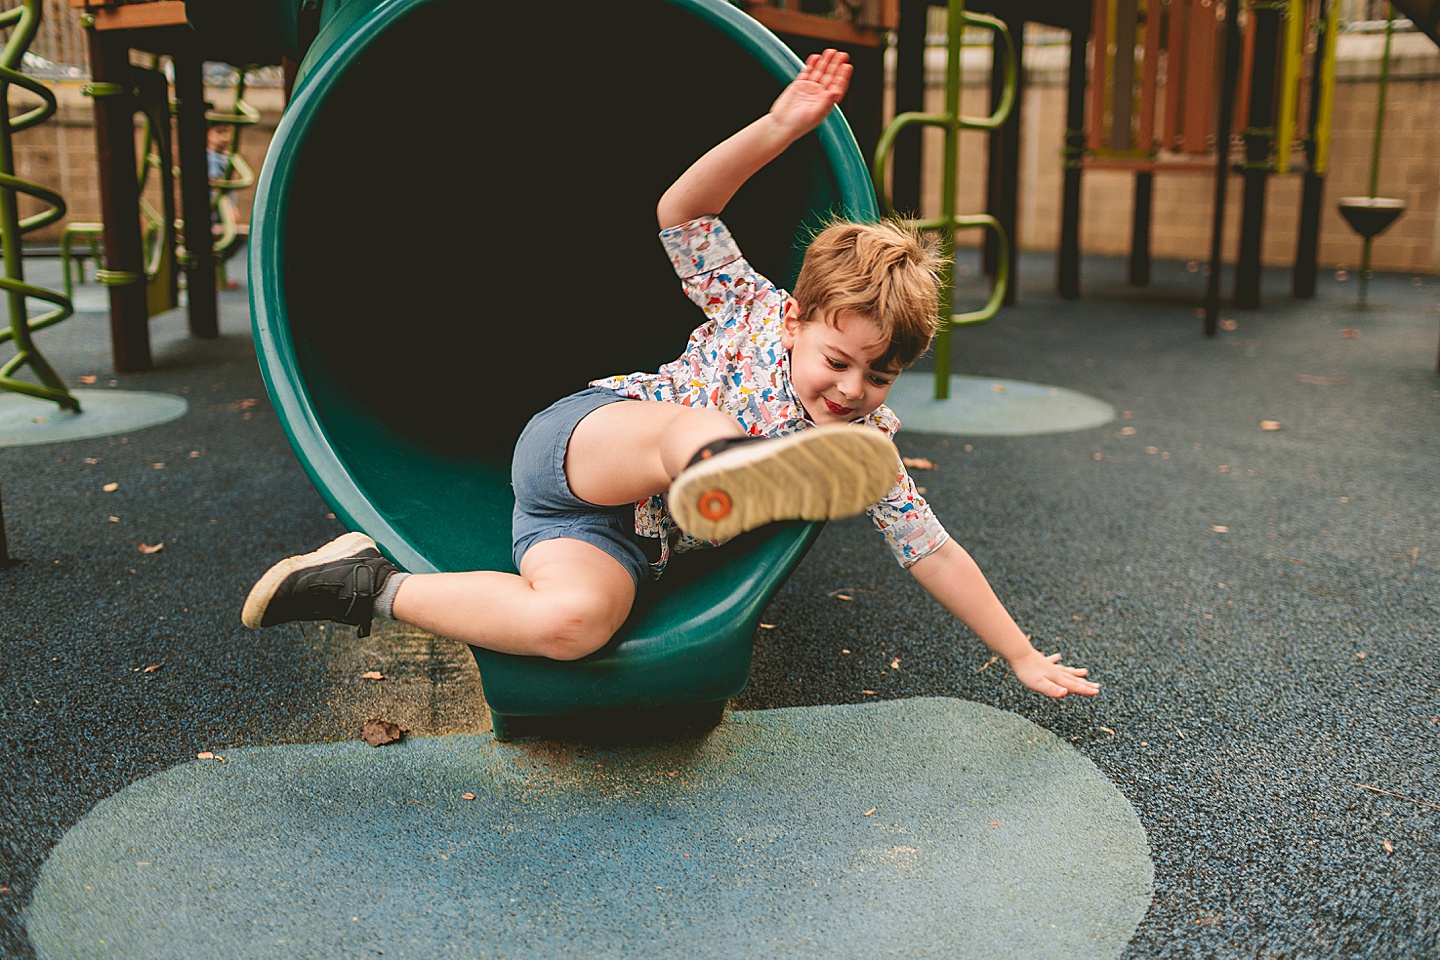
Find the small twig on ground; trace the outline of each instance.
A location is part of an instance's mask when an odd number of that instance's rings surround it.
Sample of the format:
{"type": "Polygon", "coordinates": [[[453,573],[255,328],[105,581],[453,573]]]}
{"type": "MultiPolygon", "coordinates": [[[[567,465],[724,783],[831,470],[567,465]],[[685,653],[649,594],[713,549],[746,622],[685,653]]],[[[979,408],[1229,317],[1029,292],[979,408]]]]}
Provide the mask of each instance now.
{"type": "Polygon", "coordinates": [[[1357,787],[1403,800],[1419,805],[1435,809],[1440,810],[1440,804],[1431,803],[1424,801],[1415,799],[1396,793],[1372,786],[1358,783],[1352,784],[1357,787]]]}
{"type": "Polygon", "coordinates": [[[974,672],[977,674],[985,670],[1001,658],[998,655],[993,657],[974,672]]]}

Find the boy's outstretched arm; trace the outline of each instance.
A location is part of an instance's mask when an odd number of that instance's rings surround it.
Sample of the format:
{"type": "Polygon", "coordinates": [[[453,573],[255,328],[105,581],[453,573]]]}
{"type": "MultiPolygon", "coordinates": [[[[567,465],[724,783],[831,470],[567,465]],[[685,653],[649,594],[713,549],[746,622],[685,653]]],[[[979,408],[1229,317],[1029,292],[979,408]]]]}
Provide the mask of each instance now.
{"type": "Polygon", "coordinates": [[[822,53],[810,55],[797,77],[784,89],[766,114],[708,151],[672,184],[659,201],[656,214],[662,230],[703,216],[719,214],[745,181],[803,136],[817,127],[846,94],[853,68],[846,53],[829,48],[822,53]]]}
{"type": "Polygon", "coordinates": [[[918,561],[909,568],[916,580],[947,609],[968,626],[990,649],[1008,662],[1019,680],[1030,689],[1052,697],[1062,697],[1070,693],[1093,695],[1099,693],[1099,685],[1085,678],[1088,671],[1060,664],[1060,653],[1047,656],[1036,650],[999,600],[973,558],[955,540],[948,540],[940,549],[918,561]]]}

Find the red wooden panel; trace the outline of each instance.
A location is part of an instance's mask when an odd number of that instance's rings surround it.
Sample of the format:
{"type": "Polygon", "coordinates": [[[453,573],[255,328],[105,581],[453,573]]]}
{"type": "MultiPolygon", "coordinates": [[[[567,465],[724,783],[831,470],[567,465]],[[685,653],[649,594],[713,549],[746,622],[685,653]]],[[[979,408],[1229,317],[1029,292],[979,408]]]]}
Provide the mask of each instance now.
{"type": "Polygon", "coordinates": [[[1107,116],[1106,103],[1110,59],[1109,2],[1105,0],[1095,0],[1092,4],[1092,22],[1090,50],[1091,58],[1089,80],[1090,104],[1087,135],[1088,148],[1093,152],[1103,148],[1107,116]]]}
{"type": "Polygon", "coordinates": [[[1185,106],[1182,127],[1181,150],[1187,153],[1202,153],[1208,151],[1215,117],[1215,100],[1217,93],[1216,59],[1219,22],[1216,17],[1215,0],[1198,0],[1191,4],[1187,34],[1184,97],[1185,106]]]}
{"type": "Polygon", "coordinates": [[[1154,149],[1155,137],[1155,124],[1159,58],[1163,3],[1159,0],[1145,0],[1143,69],[1140,96],[1140,119],[1136,144],[1137,148],[1147,153],[1154,149]]]}

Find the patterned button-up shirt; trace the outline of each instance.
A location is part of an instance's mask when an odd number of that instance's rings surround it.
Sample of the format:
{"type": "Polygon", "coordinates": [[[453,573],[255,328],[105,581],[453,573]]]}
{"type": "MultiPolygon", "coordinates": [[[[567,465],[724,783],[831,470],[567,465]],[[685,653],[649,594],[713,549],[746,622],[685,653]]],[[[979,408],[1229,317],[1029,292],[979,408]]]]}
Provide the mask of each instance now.
{"type": "MultiPolygon", "coordinates": [[[[640,372],[595,380],[590,385],[610,389],[628,398],[716,408],[734,418],[750,435],[780,436],[815,426],[792,390],[789,352],[781,345],[782,317],[788,295],[747,263],[725,225],[712,216],[663,230],[659,235],[687,294],[703,311],[707,319],[691,333],[683,354],[654,373],[640,372]]],[[[897,480],[887,495],[866,510],[900,563],[907,567],[938,549],[949,537],[902,464],[897,461],[897,480]]],[[[636,533],[661,541],[661,557],[651,570],[658,577],[669,559],[672,543],[678,552],[717,545],[714,541],[700,541],[678,530],[662,494],[636,503],[636,533]]],[[[900,426],[899,418],[884,405],[854,423],[878,429],[893,439],[900,426]]]]}

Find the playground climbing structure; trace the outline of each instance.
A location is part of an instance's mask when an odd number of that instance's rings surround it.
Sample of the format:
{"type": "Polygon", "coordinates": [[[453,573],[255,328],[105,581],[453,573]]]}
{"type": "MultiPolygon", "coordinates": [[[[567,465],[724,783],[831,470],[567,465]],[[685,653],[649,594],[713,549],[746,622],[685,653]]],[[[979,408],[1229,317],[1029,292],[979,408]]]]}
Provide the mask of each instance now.
{"type": "Polygon", "coordinates": [[[27,1],[0,14],[0,28],[10,31],[0,55],[0,83],[5,109],[0,114],[0,232],[3,236],[5,273],[0,283],[6,294],[10,318],[9,330],[0,330],[0,343],[13,343],[16,353],[0,367],[0,389],[55,402],[63,409],[78,413],[81,406],[33,343],[32,334],[71,316],[74,310],[68,296],[25,282],[22,237],[28,232],[53,224],[63,217],[66,209],[63,198],[56,192],[16,176],[13,135],[41,123],[54,114],[57,106],[54,94],[42,84],[18,71],[21,61],[38,28],[41,15],[40,0],[27,1]],[[39,104],[12,115],[9,95],[16,86],[39,98],[39,104]],[[44,205],[38,213],[20,216],[21,196],[44,205]],[[52,305],[50,309],[30,318],[27,301],[34,299],[52,305]],[[25,368],[38,383],[16,377],[25,368]]]}
{"type": "Polygon", "coordinates": [[[1296,297],[1314,296],[1317,230],[1323,183],[1328,163],[1339,5],[1337,0],[1261,0],[1223,5],[1211,0],[1102,0],[1091,5],[1091,59],[1084,149],[1071,159],[1085,169],[1121,169],[1135,173],[1130,281],[1141,286],[1149,282],[1152,200],[1155,175],[1205,174],[1215,179],[1211,265],[1212,290],[1207,298],[1206,333],[1214,333],[1223,242],[1226,181],[1233,171],[1241,176],[1243,196],[1233,299],[1238,307],[1257,307],[1266,192],[1273,175],[1304,176],[1293,285],[1296,297]],[[1233,146],[1239,146],[1241,157],[1232,167],[1230,157],[1233,146]]]}

